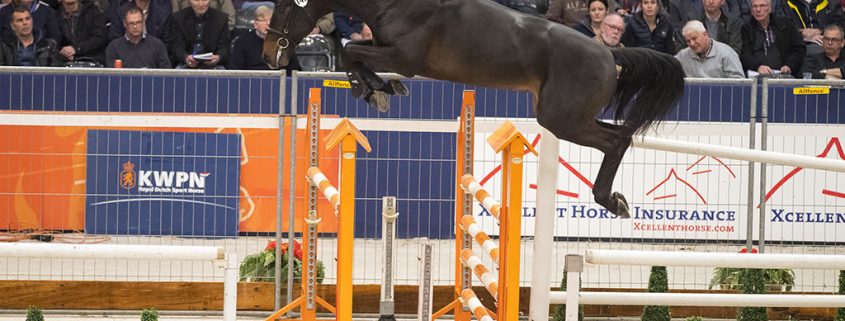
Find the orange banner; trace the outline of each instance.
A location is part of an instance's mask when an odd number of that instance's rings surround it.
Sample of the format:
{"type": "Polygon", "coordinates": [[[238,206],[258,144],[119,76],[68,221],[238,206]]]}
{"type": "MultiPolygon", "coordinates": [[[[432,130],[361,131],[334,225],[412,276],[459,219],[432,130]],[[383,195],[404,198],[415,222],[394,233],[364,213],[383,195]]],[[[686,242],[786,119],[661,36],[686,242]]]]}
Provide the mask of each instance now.
{"type": "MultiPolygon", "coordinates": [[[[175,128],[30,126],[0,126],[0,184],[0,230],[42,229],[49,230],[84,230],[86,154],[86,132],[90,129],[160,131],[177,132],[233,133],[242,134],[240,190],[240,232],[273,232],[276,228],[277,199],[278,143],[279,136],[276,129],[255,129],[221,128],[213,129],[175,128]]],[[[305,130],[298,130],[296,139],[297,147],[295,200],[296,230],[300,232],[305,210],[306,171],[304,155],[306,155],[305,130]]],[[[287,231],[289,206],[289,158],[290,138],[285,134],[284,157],[282,161],[282,217],[283,231],[287,231]]],[[[320,167],[334,185],[338,183],[338,151],[329,152],[321,150],[320,167]]],[[[332,206],[320,197],[318,211],[323,220],[318,231],[333,233],[337,232],[337,222],[332,206]]],[[[96,170],[108,171],[121,170],[118,168],[105,168],[96,170]]],[[[327,135],[330,130],[322,130],[321,136],[327,135]]],[[[284,134],[290,132],[287,122],[284,134]]]]}

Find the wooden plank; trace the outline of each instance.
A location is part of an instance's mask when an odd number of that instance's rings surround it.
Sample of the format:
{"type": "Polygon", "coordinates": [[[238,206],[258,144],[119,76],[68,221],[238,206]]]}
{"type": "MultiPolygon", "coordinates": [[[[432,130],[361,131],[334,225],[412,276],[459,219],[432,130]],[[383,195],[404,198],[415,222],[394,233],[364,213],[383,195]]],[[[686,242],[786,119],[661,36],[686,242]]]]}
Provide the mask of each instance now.
{"type": "MultiPolygon", "coordinates": [[[[0,309],[25,309],[31,305],[47,309],[90,310],[138,310],[152,307],[162,310],[220,311],[223,305],[223,284],[208,282],[128,282],[94,281],[0,281],[0,293],[13,294],[0,296],[0,309]]],[[[273,282],[240,282],[238,286],[238,311],[271,311],[273,307],[273,282]]],[[[835,313],[835,309],[821,308],[769,308],[769,319],[812,319],[831,320],[835,313]]],[[[380,285],[355,285],[353,307],[355,313],[379,313],[380,285]]],[[[721,307],[680,307],[672,306],[672,317],[700,316],[710,318],[732,319],[736,317],[736,309],[721,307]]],[[[636,317],[642,314],[643,306],[584,306],[585,315],[589,317],[636,317]]],[[[399,285],[395,287],[395,310],[397,314],[415,314],[417,307],[417,286],[399,285]]],[[[434,292],[434,307],[443,307],[453,300],[454,286],[436,286],[434,292]]],[[[332,304],[336,301],[334,285],[319,285],[318,294],[332,304]]],[[[494,299],[481,287],[474,287],[480,301],[487,307],[494,310],[494,299]]],[[[523,286],[520,290],[520,312],[527,315],[530,289],[523,286]]],[[[693,290],[676,292],[697,293],[730,291],[712,291],[693,290]]],[[[642,292],[642,289],[616,289],[625,292],[642,292]]],[[[295,297],[299,295],[299,287],[294,292],[295,297]]],[[[287,292],[282,288],[283,295],[287,292]]]]}

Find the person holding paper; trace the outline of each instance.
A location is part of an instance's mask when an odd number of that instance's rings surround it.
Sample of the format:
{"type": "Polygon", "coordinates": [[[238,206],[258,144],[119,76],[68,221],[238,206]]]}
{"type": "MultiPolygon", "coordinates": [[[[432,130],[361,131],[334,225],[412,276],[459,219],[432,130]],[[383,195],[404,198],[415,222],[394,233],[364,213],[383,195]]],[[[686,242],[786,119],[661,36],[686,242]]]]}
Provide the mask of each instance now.
{"type": "Polygon", "coordinates": [[[191,7],[183,9],[171,15],[166,24],[164,41],[167,45],[173,61],[177,68],[190,68],[221,69],[228,55],[230,40],[230,31],[228,27],[228,18],[226,14],[216,9],[209,7],[209,0],[190,0],[191,7]]]}

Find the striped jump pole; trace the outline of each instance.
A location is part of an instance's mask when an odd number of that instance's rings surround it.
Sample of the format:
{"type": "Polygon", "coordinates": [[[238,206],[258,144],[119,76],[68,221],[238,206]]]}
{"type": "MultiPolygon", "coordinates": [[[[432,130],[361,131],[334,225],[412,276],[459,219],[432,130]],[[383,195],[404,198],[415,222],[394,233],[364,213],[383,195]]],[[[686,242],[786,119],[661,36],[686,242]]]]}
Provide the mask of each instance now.
{"type": "Polygon", "coordinates": [[[337,188],[335,188],[329,180],[318,167],[311,167],[305,172],[310,183],[318,188],[319,192],[328,200],[335,210],[335,214],[337,215],[338,208],[340,207],[340,193],[337,188]]]}
{"type": "Polygon", "coordinates": [[[483,264],[479,258],[472,254],[472,250],[465,249],[461,254],[463,264],[471,268],[475,274],[494,298],[498,298],[498,289],[499,285],[494,274],[483,264]]]}
{"type": "Polygon", "coordinates": [[[498,268],[500,250],[498,244],[491,239],[485,232],[483,232],[472,216],[465,216],[461,221],[461,228],[474,238],[475,240],[491,258],[498,268]]]}
{"type": "Polygon", "coordinates": [[[498,221],[502,205],[488,192],[484,189],[482,185],[477,182],[472,174],[465,174],[461,179],[461,187],[467,193],[473,195],[478,202],[498,221]]]}
{"type": "Polygon", "coordinates": [[[476,296],[474,292],[470,289],[464,289],[461,294],[461,298],[464,303],[473,313],[478,321],[494,321],[480,301],[476,296]]]}

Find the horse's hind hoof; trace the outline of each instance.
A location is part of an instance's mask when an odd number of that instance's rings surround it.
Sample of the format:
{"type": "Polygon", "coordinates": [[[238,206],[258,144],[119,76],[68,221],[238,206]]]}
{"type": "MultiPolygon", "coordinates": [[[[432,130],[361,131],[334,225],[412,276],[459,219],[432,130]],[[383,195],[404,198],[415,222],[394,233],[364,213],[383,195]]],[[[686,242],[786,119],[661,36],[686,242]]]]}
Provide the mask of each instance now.
{"type": "Polygon", "coordinates": [[[405,85],[401,82],[399,80],[391,79],[392,80],[388,80],[389,89],[390,88],[391,88],[394,94],[400,96],[407,96],[409,95],[409,91],[405,85]]]}
{"type": "Polygon", "coordinates": [[[375,107],[381,112],[387,112],[389,108],[389,95],[381,91],[374,91],[368,99],[369,104],[375,107]]]}
{"type": "Polygon", "coordinates": [[[617,217],[622,218],[630,218],[629,207],[627,201],[624,196],[620,193],[614,192],[610,198],[617,202],[616,210],[614,213],[617,217]]]}

